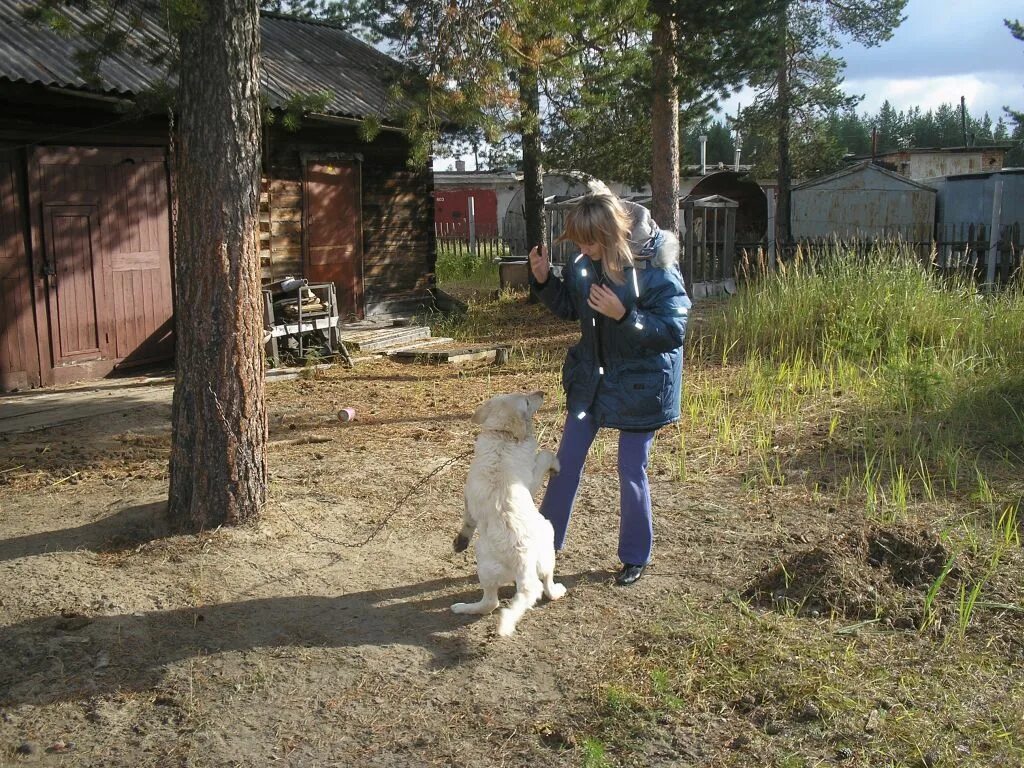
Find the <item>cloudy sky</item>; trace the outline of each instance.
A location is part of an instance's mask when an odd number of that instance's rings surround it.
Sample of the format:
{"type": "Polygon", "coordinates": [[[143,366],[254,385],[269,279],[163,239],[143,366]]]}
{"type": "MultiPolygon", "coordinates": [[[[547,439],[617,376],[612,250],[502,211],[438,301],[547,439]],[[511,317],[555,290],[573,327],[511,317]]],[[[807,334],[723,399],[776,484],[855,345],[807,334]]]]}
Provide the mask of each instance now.
{"type": "MultiPolygon", "coordinates": [[[[848,93],[865,96],[858,111],[874,113],[887,98],[898,110],[918,105],[924,110],[944,103],[958,104],[963,95],[970,115],[980,116],[987,111],[994,121],[1003,114],[1004,105],[1024,110],[1024,43],[1014,39],[1003,23],[1003,18],[1017,18],[1024,22],[1024,2],[1020,0],[910,0],[905,10],[906,19],[890,40],[870,49],[853,42],[839,52],[847,63],[845,86],[848,93]]],[[[730,114],[735,113],[736,103],[749,103],[751,94],[742,92],[725,106],[730,114]]]]}
{"type": "MultiPolygon", "coordinates": [[[[970,114],[979,117],[987,111],[994,121],[1004,115],[1003,106],[1024,110],[1024,43],[1014,39],[1002,21],[1007,17],[1024,21],[1024,0],[909,0],[905,12],[906,19],[890,40],[870,49],[852,42],[838,53],[846,61],[845,84],[846,92],[864,96],[857,111],[874,114],[886,99],[899,111],[918,105],[924,110],[933,109],[943,103],[958,105],[963,95],[970,114]]],[[[722,105],[727,114],[735,114],[737,105],[749,105],[753,95],[748,91],[742,91],[722,105]]],[[[438,159],[434,168],[454,168],[454,161],[438,159]]],[[[472,168],[472,160],[469,156],[468,167],[472,168]]]]}

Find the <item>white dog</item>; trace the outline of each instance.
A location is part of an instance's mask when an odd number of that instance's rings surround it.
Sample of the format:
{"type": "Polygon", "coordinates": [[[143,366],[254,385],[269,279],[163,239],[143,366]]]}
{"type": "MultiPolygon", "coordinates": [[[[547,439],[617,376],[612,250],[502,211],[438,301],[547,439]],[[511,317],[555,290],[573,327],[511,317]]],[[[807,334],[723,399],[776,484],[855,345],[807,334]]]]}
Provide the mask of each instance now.
{"type": "Polygon", "coordinates": [[[481,426],[464,493],[465,509],[463,526],[454,543],[456,552],[466,550],[475,530],[480,530],[476,550],[479,581],[483,589],[482,599],[476,603],[457,603],[451,606],[453,613],[488,614],[499,605],[498,587],[515,582],[516,594],[499,616],[498,635],[512,635],[520,618],[540,599],[542,591],[552,601],[565,595],[565,587],[554,582],[555,555],[553,527],[539,512],[533,498],[547,474],[559,472],[558,460],[550,450],[539,450],[532,428],[532,418],[543,402],[543,392],[528,394],[510,394],[493,397],[478,408],[471,420],[481,426]]]}

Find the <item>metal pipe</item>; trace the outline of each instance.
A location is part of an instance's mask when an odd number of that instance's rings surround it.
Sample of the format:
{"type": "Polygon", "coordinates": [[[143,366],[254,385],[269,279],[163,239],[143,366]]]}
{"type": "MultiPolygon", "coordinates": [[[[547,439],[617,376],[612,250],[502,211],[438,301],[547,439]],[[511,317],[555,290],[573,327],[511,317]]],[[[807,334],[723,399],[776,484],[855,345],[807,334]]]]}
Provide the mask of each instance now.
{"type": "Polygon", "coordinates": [[[132,99],[121,97],[95,93],[87,91],[57,86],[47,86],[45,90],[62,95],[112,104],[126,105],[134,103],[132,99]]]}
{"type": "MultiPolygon", "coordinates": [[[[310,113],[305,116],[312,120],[335,124],[360,126],[366,122],[361,119],[330,115],[319,113],[310,113]]],[[[403,133],[407,133],[408,130],[400,127],[381,124],[379,130],[403,133]]]]}

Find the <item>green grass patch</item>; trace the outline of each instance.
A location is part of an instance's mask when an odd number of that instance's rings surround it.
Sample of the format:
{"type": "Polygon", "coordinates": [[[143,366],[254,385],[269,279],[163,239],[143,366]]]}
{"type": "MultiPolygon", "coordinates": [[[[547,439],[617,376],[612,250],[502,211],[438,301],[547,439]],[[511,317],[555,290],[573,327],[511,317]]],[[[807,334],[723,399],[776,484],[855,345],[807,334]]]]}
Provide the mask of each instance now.
{"type": "Polygon", "coordinates": [[[725,470],[744,473],[751,487],[780,486],[812,476],[831,490],[842,488],[843,500],[856,500],[877,520],[905,519],[916,501],[944,496],[980,500],[979,484],[994,489],[987,500],[996,504],[1004,481],[1024,459],[1024,294],[1018,289],[982,296],[968,283],[942,281],[898,249],[880,249],[865,257],[836,252],[814,264],[797,262],[783,271],[748,281],[733,300],[709,308],[689,340],[691,365],[686,374],[683,409],[685,432],[707,438],[699,461],[689,461],[690,477],[711,477],[725,470]]]}
{"type": "Polygon", "coordinates": [[[637,633],[595,702],[598,715],[587,736],[603,744],[617,765],[634,765],[645,743],[691,734],[716,751],[715,766],[832,764],[837,759],[850,766],[983,766],[1024,764],[1024,740],[1020,715],[1024,701],[1024,682],[1006,654],[984,642],[959,643],[951,649],[922,636],[886,633],[846,634],[827,622],[809,623],[793,617],[771,614],[760,616],[741,606],[712,612],[692,602],[678,601],[666,606],[659,621],[637,633]]]}
{"type": "Polygon", "coordinates": [[[436,273],[439,286],[445,290],[459,294],[497,290],[498,286],[498,267],[495,259],[508,254],[508,246],[480,248],[475,252],[470,249],[468,243],[438,241],[437,248],[436,273]]]}
{"type": "Polygon", "coordinates": [[[706,356],[725,360],[758,356],[777,361],[808,359],[824,362],[840,359],[876,369],[921,365],[922,360],[960,375],[993,367],[1019,367],[1024,358],[1024,300],[1020,287],[989,296],[980,295],[973,283],[963,280],[944,280],[919,264],[910,251],[882,246],[863,257],[840,249],[809,263],[798,259],[777,273],[755,276],[724,309],[710,333],[703,338],[700,351],[706,356]]]}
{"type": "MultiPolygon", "coordinates": [[[[689,339],[681,424],[659,431],[650,460],[656,471],[704,496],[720,488],[738,489],[739,501],[753,510],[774,509],[770,524],[782,541],[810,532],[803,549],[789,545],[773,561],[788,582],[780,591],[806,587],[808,602],[781,602],[762,613],[742,603],[672,601],[628,643],[597,689],[587,736],[601,743],[611,765],[649,765],[651,744],[666,744],[680,764],[749,765],[964,766],[1024,765],[1024,681],[1018,636],[1024,628],[1024,555],[1021,551],[1024,445],[1024,298],[1019,288],[982,296],[970,282],[941,280],[900,250],[888,247],[864,257],[838,251],[813,264],[798,261],[779,273],[748,280],[729,301],[698,303],[689,339]],[[928,569],[910,581],[907,569],[921,566],[884,550],[889,531],[935,544],[928,569]],[[814,574],[787,571],[817,553],[831,556],[820,571],[835,601],[809,610],[826,593],[814,574]],[[876,535],[860,560],[839,556],[836,541],[854,542],[867,530],[876,535]],[[844,530],[824,531],[817,517],[824,510],[843,522],[844,530]],[[899,600],[899,612],[885,611],[881,599],[883,582],[899,600]],[[834,606],[861,606],[848,615],[834,606]]],[[[747,577],[753,581],[762,563],[751,563],[747,577]]]]}

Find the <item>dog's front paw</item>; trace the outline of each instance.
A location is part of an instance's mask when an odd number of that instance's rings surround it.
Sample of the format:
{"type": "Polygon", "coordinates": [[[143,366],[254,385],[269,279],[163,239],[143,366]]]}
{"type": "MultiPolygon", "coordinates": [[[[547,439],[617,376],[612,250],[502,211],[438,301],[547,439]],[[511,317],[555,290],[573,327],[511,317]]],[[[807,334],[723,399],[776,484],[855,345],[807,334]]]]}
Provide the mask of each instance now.
{"type": "Polygon", "coordinates": [[[547,466],[546,472],[556,476],[560,471],[560,464],[556,455],[549,450],[544,449],[540,453],[538,459],[542,466],[545,465],[547,466]]]}
{"type": "Polygon", "coordinates": [[[560,583],[554,583],[548,596],[550,600],[554,601],[564,597],[567,591],[566,587],[560,583]]]}
{"type": "Polygon", "coordinates": [[[469,547],[470,539],[460,532],[456,537],[453,543],[453,548],[456,553],[460,553],[464,551],[469,547]]]}
{"type": "Polygon", "coordinates": [[[460,614],[471,613],[472,604],[459,602],[451,605],[450,609],[453,613],[460,614]]]}

